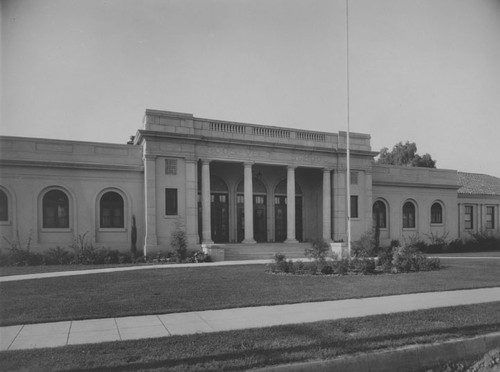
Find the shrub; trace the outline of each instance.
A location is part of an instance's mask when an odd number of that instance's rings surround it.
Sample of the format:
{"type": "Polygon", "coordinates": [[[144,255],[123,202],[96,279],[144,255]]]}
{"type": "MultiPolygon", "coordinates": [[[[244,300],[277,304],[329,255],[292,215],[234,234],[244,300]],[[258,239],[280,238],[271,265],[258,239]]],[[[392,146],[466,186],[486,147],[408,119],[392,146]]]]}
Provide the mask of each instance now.
{"type": "Polygon", "coordinates": [[[427,236],[429,240],[429,244],[425,247],[424,253],[443,253],[448,245],[447,238],[449,233],[447,232],[440,235],[437,233],[432,233],[432,231],[431,234],[425,236],[427,236]]]}
{"type": "Polygon", "coordinates": [[[369,274],[373,274],[375,271],[376,266],[374,260],[369,258],[353,258],[349,263],[349,267],[350,271],[357,273],[361,273],[366,275],[369,274]]]}
{"type": "Polygon", "coordinates": [[[70,252],[59,246],[49,249],[45,254],[45,263],[51,265],[65,265],[69,264],[74,260],[74,256],[70,252]]]}
{"type": "Polygon", "coordinates": [[[393,251],[394,247],[384,247],[386,248],[381,248],[379,249],[377,257],[378,257],[377,264],[381,269],[384,272],[390,272],[392,267],[393,251]]]}
{"type": "Polygon", "coordinates": [[[435,258],[430,259],[424,256],[415,246],[410,245],[406,245],[402,247],[395,248],[393,252],[392,271],[398,273],[403,273],[419,271],[434,270],[441,268],[439,259],[435,258]]]}
{"type": "Polygon", "coordinates": [[[211,259],[209,255],[204,252],[200,250],[195,250],[197,251],[190,252],[187,257],[186,262],[196,263],[211,262],[211,259]]]}
{"type": "Polygon", "coordinates": [[[475,250],[487,251],[496,250],[500,250],[500,237],[494,235],[486,230],[481,230],[471,234],[471,240],[474,245],[475,250]]]}
{"type": "Polygon", "coordinates": [[[98,248],[94,246],[90,241],[89,243],[87,236],[88,232],[83,233],[74,238],[72,243],[70,246],[74,251],[74,261],[71,263],[78,264],[96,264],[99,260],[99,255],[98,248]]]}
{"type": "Polygon", "coordinates": [[[305,248],[305,253],[304,251],[305,256],[312,259],[316,262],[323,265],[326,262],[326,258],[330,250],[330,244],[322,240],[314,240],[310,247],[305,248]]]}
{"type": "Polygon", "coordinates": [[[180,221],[177,221],[176,227],[171,236],[170,241],[170,245],[174,252],[176,261],[181,262],[185,260],[187,256],[187,240],[185,232],[181,227],[180,221]]]}
{"type": "Polygon", "coordinates": [[[368,231],[361,236],[359,240],[352,242],[351,251],[354,257],[371,257],[375,256],[375,252],[377,245],[375,233],[372,231],[368,231]]]}
{"type": "Polygon", "coordinates": [[[24,247],[19,236],[19,232],[18,230],[14,239],[10,240],[5,237],[2,238],[9,244],[8,252],[2,259],[2,264],[6,265],[17,266],[25,266],[40,265],[44,263],[43,256],[38,253],[33,253],[30,251],[33,233],[30,231],[26,240],[24,247]]]}

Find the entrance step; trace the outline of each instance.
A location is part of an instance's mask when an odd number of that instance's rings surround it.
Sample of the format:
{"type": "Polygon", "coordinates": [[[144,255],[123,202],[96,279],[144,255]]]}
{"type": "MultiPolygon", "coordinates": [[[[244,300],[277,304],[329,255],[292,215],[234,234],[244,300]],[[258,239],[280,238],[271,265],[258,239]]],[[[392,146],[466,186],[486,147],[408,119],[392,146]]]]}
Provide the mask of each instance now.
{"type": "Polygon", "coordinates": [[[305,258],[304,252],[306,248],[311,246],[311,243],[257,243],[255,244],[220,244],[216,245],[224,248],[224,260],[227,261],[246,260],[267,259],[273,259],[276,253],[283,253],[288,258],[305,258]]]}

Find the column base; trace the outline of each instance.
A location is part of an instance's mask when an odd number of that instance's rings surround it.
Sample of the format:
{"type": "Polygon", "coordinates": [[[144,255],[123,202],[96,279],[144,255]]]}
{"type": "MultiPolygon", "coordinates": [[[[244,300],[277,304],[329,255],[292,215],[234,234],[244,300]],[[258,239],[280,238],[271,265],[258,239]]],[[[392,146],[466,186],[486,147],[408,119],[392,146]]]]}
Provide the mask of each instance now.
{"type": "Polygon", "coordinates": [[[245,244],[256,244],[256,241],[253,239],[245,239],[240,243],[245,244]]]}
{"type": "Polygon", "coordinates": [[[295,239],[288,239],[284,241],[284,243],[289,244],[295,244],[300,243],[295,239]]]}
{"type": "Polygon", "coordinates": [[[212,245],[215,243],[211,240],[203,240],[201,244],[204,245],[212,245]]]}

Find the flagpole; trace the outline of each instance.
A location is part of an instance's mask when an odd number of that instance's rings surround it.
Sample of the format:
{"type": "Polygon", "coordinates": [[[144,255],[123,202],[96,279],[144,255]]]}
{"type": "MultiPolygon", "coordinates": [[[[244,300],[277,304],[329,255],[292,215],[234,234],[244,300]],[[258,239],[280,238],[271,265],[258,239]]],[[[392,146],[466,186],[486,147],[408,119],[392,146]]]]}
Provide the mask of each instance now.
{"type": "Polygon", "coordinates": [[[346,0],[346,77],[347,112],[347,125],[346,148],[346,172],[347,208],[347,241],[348,257],[351,258],[351,208],[350,177],[351,179],[350,170],[350,111],[349,72],[349,13],[348,0],[346,0]]]}

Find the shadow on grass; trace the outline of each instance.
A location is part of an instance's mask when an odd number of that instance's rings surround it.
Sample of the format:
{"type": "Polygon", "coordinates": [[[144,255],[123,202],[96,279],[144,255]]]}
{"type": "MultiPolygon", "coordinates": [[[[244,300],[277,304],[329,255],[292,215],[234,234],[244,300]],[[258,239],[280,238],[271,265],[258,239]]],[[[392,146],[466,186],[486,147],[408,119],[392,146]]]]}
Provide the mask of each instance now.
{"type": "MultiPolygon", "coordinates": [[[[118,365],[106,366],[106,371],[133,371],[141,369],[174,369],[189,370],[189,368],[202,369],[207,371],[230,370],[245,370],[253,368],[290,363],[297,363],[310,360],[331,359],[343,355],[396,347],[417,343],[428,343],[460,336],[470,336],[490,332],[494,329],[500,329],[500,322],[481,326],[453,327],[434,331],[430,335],[429,330],[404,334],[394,333],[389,333],[382,336],[373,336],[361,338],[352,337],[351,333],[356,333],[355,327],[349,324],[345,325],[332,334],[331,329],[312,327],[306,325],[284,326],[262,331],[267,333],[272,332],[277,339],[294,339],[305,340],[306,344],[269,348],[261,347],[253,348],[254,343],[249,341],[231,345],[233,350],[221,354],[172,358],[167,357],[163,359],[148,362],[136,360],[141,357],[131,355],[124,363],[118,365]]],[[[96,367],[69,369],[69,371],[103,371],[103,366],[96,367]]],[[[147,340],[155,344],[161,339],[147,340]]]]}

